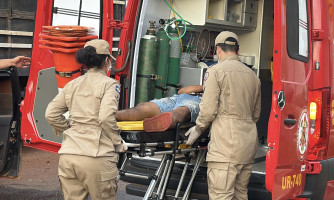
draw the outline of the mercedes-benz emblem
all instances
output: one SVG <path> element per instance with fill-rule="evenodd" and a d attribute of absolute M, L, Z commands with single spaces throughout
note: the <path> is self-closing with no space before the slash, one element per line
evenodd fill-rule
<path fill-rule="evenodd" d="M 282 109 L 284 108 L 285 104 L 285 95 L 283 91 L 280 91 L 277 98 L 277 103 L 279 108 Z"/>

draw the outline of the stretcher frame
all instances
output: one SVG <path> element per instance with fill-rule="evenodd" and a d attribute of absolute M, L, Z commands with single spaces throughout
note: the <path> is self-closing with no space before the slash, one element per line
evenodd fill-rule
<path fill-rule="evenodd" d="M 151 180 L 143 199 L 145 200 L 152 199 L 160 200 L 165 199 L 167 188 L 176 159 L 176 155 L 184 153 L 185 159 L 184 165 L 179 184 L 175 193 L 172 198 L 176 200 L 180 199 L 181 188 L 185 179 L 191 160 L 190 153 L 196 153 L 197 157 L 194 164 L 193 171 L 186 189 L 181 200 L 186 200 L 190 197 L 192 186 L 198 170 L 204 159 L 206 154 L 208 138 L 206 137 L 198 139 L 191 148 L 180 149 L 180 144 L 185 144 L 187 140 L 180 139 L 180 130 L 183 129 L 189 128 L 195 124 L 193 123 L 178 123 L 175 132 L 175 141 L 142 143 L 127 143 L 129 150 L 125 153 L 126 155 L 124 161 L 123 161 L 119 171 L 119 178 L 124 177 L 137 178 L 147 180 Z M 126 164 L 132 157 L 134 151 L 140 157 L 162 155 L 159 166 L 153 175 L 149 174 L 145 174 L 130 172 L 123 169 Z M 171 145 L 171 148 L 160 148 L 166 145 Z"/>

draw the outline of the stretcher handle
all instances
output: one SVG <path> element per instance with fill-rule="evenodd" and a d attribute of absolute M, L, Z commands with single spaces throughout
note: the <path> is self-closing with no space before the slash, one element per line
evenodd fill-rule
<path fill-rule="evenodd" d="M 178 148 L 180 143 L 179 144 L 180 130 L 182 128 L 189 128 L 195 125 L 195 123 L 193 122 L 180 122 L 182 123 L 177 123 L 176 130 L 175 144 L 173 148 L 173 150 L 175 155 L 175 151 L 176 152 Z"/>

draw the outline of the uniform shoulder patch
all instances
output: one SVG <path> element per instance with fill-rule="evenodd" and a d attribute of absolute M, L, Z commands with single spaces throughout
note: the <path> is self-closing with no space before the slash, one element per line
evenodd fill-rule
<path fill-rule="evenodd" d="M 209 72 L 207 71 L 204 76 L 204 81 L 206 81 L 207 80 L 209 76 Z"/>
<path fill-rule="evenodd" d="M 121 94 L 120 93 L 120 89 L 119 85 L 116 85 L 115 89 L 117 93 Z"/>

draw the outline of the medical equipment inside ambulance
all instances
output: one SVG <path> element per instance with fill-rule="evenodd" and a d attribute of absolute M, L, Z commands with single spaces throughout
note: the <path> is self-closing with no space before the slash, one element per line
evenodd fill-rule
<path fill-rule="evenodd" d="M 214 39 L 222 29 L 214 29 L 201 27 L 202 23 L 195 20 L 194 16 L 198 14 L 195 9 L 192 13 L 186 8 L 191 5 L 185 1 L 174 1 L 168 2 L 164 0 L 156 3 L 164 7 L 159 15 L 141 17 L 142 28 L 137 32 L 143 34 L 138 40 L 139 48 L 135 49 L 136 58 L 138 55 L 138 60 L 134 63 L 132 80 L 137 89 L 131 91 L 130 106 L 131 107 L 141 102 L 146 102 L 153 99 L 173 96 L 182 87 L 190 85 L 201 85 L 203 82 L 203 76 L 207 68 L 218 62 L 215 53 Z M 258 2 L 252 1 L 252 10 L 241 12 L 248 3 L 244 3 L 241 1 L 210 1 L 209 6 L 208 21 L 219 20 L 226 24 L 226 27 L 243 28 L 254 30 L 257 25 L 253 23 L 249 24 L 245 19 L 241 20 L 241 16 L 251 15 L 255 20 Z M 252 68 L 255 64 L 255 55 L 247 53 L 240 54 L 240 60 L 248 66 Z M 228 11 L 225 17 L 224 13 L 224 8 L 220 7 L 226 3 Z M 257 70 L 255 65 L 255 74 Z"/>

